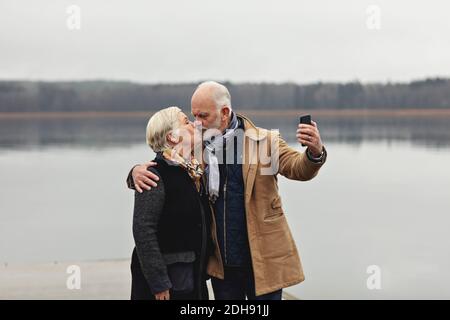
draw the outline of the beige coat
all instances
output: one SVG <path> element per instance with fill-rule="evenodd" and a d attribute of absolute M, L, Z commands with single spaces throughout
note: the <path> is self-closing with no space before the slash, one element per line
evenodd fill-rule
<path fill-rule="evenodd" d="M 297 249 L 286 220 L 278 190 L 277 175 L 280 174 L 290 179 L 306 181 L 316 176 L 326 157 L 326 151 L 324 160 L 318 164 L 311 162 L 304 153 L 299 152 L 290 147 L 286 143 L 276 132 L 258 128 L 246 117 L 239 115 L 244 121 L 245 130 L 244 147 L 244 157 L 242 169 L 245 188 L 245 204 L 247 225 L 251 257 L 255 280 L 256 295 L 266 294 L 302 282 L 305 278 Z M 219 279 L 224 279 L 224 270 L 217 240 L 215 220 L 213 218 L 213 240 L 215 244 L 215 255 L 210 257 L 208 265 L 208 274 Z M 273 160 L 269 163 L 268 159 Z"/>

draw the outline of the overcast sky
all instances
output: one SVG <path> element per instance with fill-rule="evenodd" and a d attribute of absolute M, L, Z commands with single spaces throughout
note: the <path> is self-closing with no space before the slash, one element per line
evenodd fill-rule
<path fill-rule="evenodd" d="M 32 79 L 55 80 L 103 79 L 128 80 L 148 83 L 165 82 L 184 82 L 211 79 L 239 82 L 258 81 L 307 83 L 317 81 L 407 81 L 424 77 L 450 76 L 450 0 L 388 0 L 384 1 L 348 0 L 289 0 L 221 0 L 71 0 L 0 0 L 0 79 Z M 81 8 L 81 30 L 71 30 L 66 26 L 69 14 L 65 11 L 72 4 Z M 367 28 L 368 14 L 366 10 L 371 5 L 377 5 L 381 11 L 380 30 Z"/>

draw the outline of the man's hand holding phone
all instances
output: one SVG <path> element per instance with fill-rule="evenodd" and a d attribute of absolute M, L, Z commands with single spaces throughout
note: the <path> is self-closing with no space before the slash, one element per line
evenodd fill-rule
<path fill-rule="evenodd" d="M 300 118 L 300 122 L 298 126 L 296 136 L 299 143 L 303 146 L 307 146 L 311 155 L 314 157 L 320 157 L 323 150 L 323 146 L 318 128 L 317 123 L 311 120 L 311 115 L 306 115 L 301 117 Z"/>

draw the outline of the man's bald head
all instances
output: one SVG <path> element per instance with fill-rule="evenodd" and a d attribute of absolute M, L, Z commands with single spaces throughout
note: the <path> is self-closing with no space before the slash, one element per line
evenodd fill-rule
<path fill-rule="evenodd" d="M 201 121 L 204 128 L 214 128 L 222 131 L 226 129 L 228 125 L 231 112 L 231 97 L 227 88 L 223 85 L 217 82 L 212 81 L 208 81 L 200 84 L 196 89 L 191 100 L 191 111 L 196 120 Z"/>

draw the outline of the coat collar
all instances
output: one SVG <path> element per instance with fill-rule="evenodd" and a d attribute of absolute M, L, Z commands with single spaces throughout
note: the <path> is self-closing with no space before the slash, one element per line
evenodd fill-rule
<path fill-rule="evenodd" d="M 236 115 L 240 118 L 241 118 L 244 123 L 245 136 L 254 141 L 260 141 L 266 138 L 267 138 L 267 130 L 265 129 L 260 128 L 256 127 L 252 121 L 242 114 L 236 113 Z"/>
<path fill-rule="evenodd" d="M 259 128 L 254 125 L 253 122 L 246 117 L 240 114 L 236 115 L 241 118 L 244 123 L 245 136 L 244 143 L 244 162 L 242 166 L 242 171 L 244 183 L 244 197 L 246 203 L 250 201 L 251 195 L 253 191 L 254 182 L 257 174 L 258 162 L 258 151 L 257 147 L 260 142 L 267 138 L 268 132 L 266 129 Z"/>

